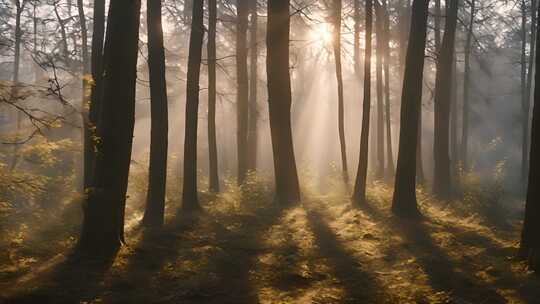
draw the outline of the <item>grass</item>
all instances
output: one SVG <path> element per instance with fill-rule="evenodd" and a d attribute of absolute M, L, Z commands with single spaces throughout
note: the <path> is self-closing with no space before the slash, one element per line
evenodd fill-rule
<path fill-rule="evenodd" d="M 533 303 L 540 298 L 540 280 L 528 271 L 523 263 L 513 258 L 516 252 L 519 229 L 519 222 L 500 229 L 484 218 L 471 199 L 467 206 L 462 199 L 447 203 L 438 202 L 423 191 L 418 192 L 420 208 L 425 217 L 421 222 L 404 221 L 393 217 L 389 211 L 392 189 L 382 183 L 371 183 L 368 193 L 368 204 L 361 206 L 352 205 L 345 191 L 341 190 L 322 195 L 310 190 L 301 204 L 284 209 L 273 205 L 269 180 L 252 176 L 246 185 L 239 187 L 230 182 L 222 194 L 201 193 L 203 210 L 200 214 L 175 216 L 174 198 L 169 204 L 166 226 L 160 230 L 144 230 L 137 225 L 139 203 L 131 204 L 127 242 L 111 265 L 82 265 L 56 255 L 69 252 L 71 243 L 64 240 L 76 237 L 76 230 L 58 224 L 44 227 L 45 234 L 14 227 L 9 228 L 11 238 L 23 231 L 22 241 L 16 241 L 9 259 L 20 261 L 12 272 L 0 271 L 0 293 L 8 303 L 321 303 Z M 54 221 L 60 223 L 74 217 L 71 209 L 67 207 Z M 40 235 L 39 242 L 32 242 L 30 235 Z M 141 190 L 135 184 L 130 189 Z M 144 196 L 133 194 L 131 199 Z M 3 255 L 1 266 L 7 261 Z"/>

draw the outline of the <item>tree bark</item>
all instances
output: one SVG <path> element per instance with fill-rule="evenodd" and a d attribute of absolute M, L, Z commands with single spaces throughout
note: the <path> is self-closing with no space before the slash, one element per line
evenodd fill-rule
<path fill-rule="evenodd" d="M 370 112 L 371 94 L 371 72 L 372 42 L 373 20 L 373 4 L 372 0 L 366 0 L 365 4 L 366 14 L 365 22 L 366 22 L 366 45 L 364 61 L 364 88 L 363 111 L 360 145 L 359 161 L 356 180 L 352 198 L 357 204 L 363 204 L 366 200 L 366 187 L 368 163 L 369 139 Z"/>
<path fill-rule="evenodd" d="M 165 57 L 162 22 L 161 16 L 162 4 L 162 0 L 152 0 L 147 2 L 148 53 L 148 64 L 150 80 L 151 114 L 151 133 L 150 152 L 149 175 L 146 207 L 143 222 L 146 226 L 162 226 L 164 221 L 164 215 L 167 171 L 168 139 L 168 106 L 166 76 Z"/>
<path fill-rule="evenodd" d="M 387 160 L 386 171 L 387 177 L 392 178 L 395 173 L 392 141 L 391 120 L 391 106 L 390 83 L 390 62 L 391 58 L 390 53 L 390 18 L 386 0 L 382 0 L 382 7 L 384 15 L 384 34 L 383 48 L 384 58 L 384 75 L 385 95 L 385 99 L 386 145 Z"/>
<path fill-rule="evenodd" d="M 345 185 L 349 184 L 348 164 L 346 147 L 344 107 L 344 92 L 342 68 L 341 49 L 341 24 L 342 0 L 333 0 L 333 24 L 334 30 L 333 49 L 335 64 L 338 99 L 338 130 L 340 145 L 342 168 L 342 175 Z"/>
<path fill-rule="evenodd" d="M 97 135 L 96 132 L 102 105 L 101 101 L 103 92 L 103 48 L 105 32 L 105 0 L 95 0 L 93 11 L 93 29 L 91 51 L 91 63 L 92 85 L 90 99 L 90 103 L 88 106 L 88 121 L 85 130 L 84 153 L 84 188 L 85 190 L 91 187 L 92 175 L 96 154 Z"/>
<path fill-rule="evenodd" d="M 257 167 L 258 127 L 258 56 L 259 52 L 258 47 L 258 6 L 257 1 L 252 1 L 250 8 L 251 10 L 250 43 L 250 69 L 249 92 L 249 104 L 248 127 L 248 160 L 247 169 L 250 171 L 255 171 Z"/>
<path fill-rule="evenodd" d="M 216 0 L 208 0 L 209 15 L 207 51 L 208 61 L 208 134 L 209 156 L 209 188 L 210 192 L 218 193 L 220 191 L 219 176 L 217 143 L 216 128 L 216 97 L 217 93 L 216 84 L 216 66 L 217 62 L 216 55 L 216 36 L 217 14 L 217 5 Z"/>
<path fill-rule="evenodd" d="M 524 223 L 521 238 L 519 255 L 523 258 L 527 259 L 531 269 L 540 273 L 540 203 L 540 189 L 538 185 L 540 182 L 540 75 L 536 72 L 535 79 L 534 101 L 531 137 L 530 166 L 528 181 L 528 185 Z M 540 66 L 540 40 L 536 36 L 536 66 Z"/>
<path fill-rule="evenodd" d="M 458 0 L 451 0 L 445 25 L 445 30 L 443 39 L 438 58 L 436 77 L 434 120 L 434 172 L 433 191 L 436 196 L 441 199 L 449 199 L 452 191 L 451 181 L 450 146 L 450 108 L 452 91 L 453 75 L 453 62 L 455 46 L 455 39 L 457 22 Z"/>
<path fill-rule="evenodd" d="M 476 0 L 470 0 L 470 17 L 467 32 L 465 48 L 464 71 L 463 99 L 462 128 L 461 154 L 461 162 L 462 168 L 465 172 L 469 169 L 468 156 L 468 144 L 469 130 L 470 94 L 471 70 L 470 58 L 472 51 L 472 43 L 476 10 Z"/>
<path fill-rule="evenodd" d="M 354 39 L 353 43 L 354 49 L 353 53 L 354 65 L 354 69 L 355 75 L 359 80 L 361 70 L 360 49 L 360 24 L 361 20 L 360 13 L 360 0 L 354 0 L 354 28 Z"/>
<path fill-rule="evenodd" d="M 375 176 L 378 180 L 384 178 L 385 165 L 384 150 L 384 137 L 385 139 L 384 130 L 384 94 L 383 77 L 384 37 L 383 30 L 384 32 L 384 20 L 382 8 L 378 1 L 375 1 L 376 13 L 376 36 L 377 42 L 376 73 L 377 110 L 376 121 L 377 126 L 376 129 L 376 156 L 377 162 Z"/>
<path fill-rule="evenodd" d="M 184 171 L 182 201 L 182 208 L 186 211 L 195 211 L 200 209 L 197 190 L 197 140 L 198 118 L 199 94 L 200 69 L 201 65 L 203 40 L 204 36 L 204 27 L 203 20 L 204 14 L 203 5 L 203 1 L 194 1 L 191 19 L 191 30 L 189 48 L 186 96 L 185 142 L 184 143 Z"/>
<path fill-rule="evenodd" d="M 124 220 L 124 213 L 131 154 L 134 123 L 135 101 L 135 92 L 137 68 L 139 26 L 140 1 L 128 0 L 111 1 L 110 5 L 105 52 L 103 82 L 104 88 L 102 113 L 98 130 L 98 135 L 100 139 L 93 178 L 93 189 L 89 192 L 84 204 L 84 215 L 81 235 L 78 246 L 79 252 L 95 256 L 107 256 L 114 253 L 118 248 L 123 240 Z"/>
<path fill-rule="evenodd" d="M 413 0 L 411 24 L 404 76 L 402 98 L 400 137 L 398 157 L 396 172 L 395 189 L 393 198 L 392 209 L 393 213 L 399 216 L 406 217 L 418 217 L 420 214 L 417 206 L 415 186 L 416 186 L 416 156 L 420 110 L 422 98 L 422 89 L 427 23 L 429 0 Z"/>
<path fill-rule="evenodd" d="M 268 0 L 267 47 L 267 69 L 269 108 L 269 117 L 274 160 L 276 196 L 275 198 L 278 203 L 285 205 L 300 201 L 300 189 L 294 151 L 290 117 L 292 100 L 291 93 L 291 86 L 289 66 L 289 47 L 290 25 L 289 0 Z"/>
<path fill-rule="evenodd" d="M 248 164 L 248 127 L 249 97 L 248 60 L 247 37 L 248 23 L 249 5 L 248 0 L 237 0 L 237 16 L 236 39 L 236 65 L 237 87 L 237 144 L 238 178 L 238 184 L 240 185 L 244 183 L 247 174 Z"/>
<path fill-rule="evenodd" d="M 522 132 L 523 136 L 522 161 L 522 181 L 526 182 L 528 172 L 529 156 L 529 140 L 530 124 L 529 126 L 530 118 L 531 94 L 534 71 L 535 49 L 535 44 L 537 32 L 536 21 L 537 17 L 536 14 L 537 0 L 532 0 L 530 9 L 531 19 L 531 29 L 529 51 L 529 56 L 527 72 L 527 81 L 523 109 L 523 119 Z"/>

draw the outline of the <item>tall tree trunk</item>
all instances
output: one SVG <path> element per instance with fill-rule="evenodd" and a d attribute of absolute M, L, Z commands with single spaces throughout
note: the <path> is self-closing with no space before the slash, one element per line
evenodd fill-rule
<path fill-rule="evenodd" d="M 200 209 L 197 190 L 197 140 L 198 118 L 199 94 L 200 69 L 201 65 L 203 40 L 204 36 L 204 25 L 203 20 L 204 14 L 203 1 L 194 1 L 191 19 L 191 31 L 189 45 L 188 68 L 187 76 L 186 99 L 185 139 L 184 146 L 184 174 L 183 181 L 182 206 L 185 211 L 195 211 Z"/>
<path fill-rule="evenodd" d="M 437 58 L 439 55 L 441 44 L 441 17 L 442 13 L 441 6 L 441 0 L 435 0 L 434 22 L 434 29 L 435 47 L 435 51 L 437 54 Z"/>
<path fill-rule="evenodd" d="M 450 123 L 451 133 L 450 145 L 451 151 L 451 167 L 452 177 L 455 185 L 457 185 L 458 170 L 459 164 L 459 155 L 458 114 L 459 107 L 458 106 L 458 100 L 457 96 L 458 90 L 458 83 L 457 56 L 456 51 L 454 46 L 454 55 L 452 61 L 452 78 L 451 101 L 451 119 Z"/>
<path fill-rule="evenodd" d="M 415 188 L 416 184 L 416 155 L 420 110 L 422 98 L 422 90 L 426 36 L 429 0 L 414 0 L 412 10 L 411 26 L 407 53 L 402 96 L 401 119 L 400 136 L 398 158 L 396 172 L 395 189 L 393 198 L 392 209 L 394 214 L 405 217 L 418 217 L 419 213 L 417 205 Z"/>
<path fill-rule="evenodd" d="M 360 0 L 354 0 L 354 28 L 354 40 L 353 44 L 354 48 L 353 52 L 354 68 L 355 75 L 359 80 L 361 70 L 360 49 L 360 24 L 361 20 L 360 11 Z"/>
<path fill-rule="evenodd" d="M 83 0 L 77 0 L 78 15 L 81 29 L 82 47 L 82 94 L 81 115 L 83 128 L 81 133 L 83 145 L 86 146 L 86 134 L 89 132 L 88 127 L 88 112 L 90 100 L 91 85 L 90 64 L 89 59 L 87 26 Z M 83 151 L 83 161 L 82 169 L 83 191 L 84 189 L 84 160 L 86 151 Z M 82 167 L 78 167 L 79 171 Z"/>
<path fill-rule="evenodd" d="M 538 185 L 540 182 L 540 74 L 536 72 L 535 79 L 535 84 L 533 112 L 531 145 L 530 158 L 530 168 L 528 180 L 528 186 L 525 212 L 525 216 L 521 238 L 519 255 L 523 258 L 527 258 L 529 263 L 530 268 L 537 272 L 540 272 L 540 203 L 540 189 Z M 540 39 L 536 38 L 536 67 L 540 66 Z M 538 27 L 538 20 L 536 25 Z"/>
<path fill-rule="evenodd" d="M 217 62 L 216 53 L 216 36 L 217 14 L 217 5 L 216 0 L 209 0 L 208 3 L 209 13 L 207 50 L 208 62 L 208 135 L 209 157 L 209 191 L 216 193 L 220 191 L 218 168 L 218 154 L 217 147 L 216 124 L 216 97 L 217 93 L 216 86 L 216 66 Z"/>
<path fill-rule="evenodd" d="M 384 94 L 383 77 L 384 37 L 383 30 L 384 32 L 384 20 L 382 8 L 378 1 L 375 1 L 376 13 L 376 42 L 377 46 L 376 65 L 376 91 L 377 95 L 376 136 L 376 156 L 377 162 L 375 176 L 378 180 L 384 178 L 385 161 L 384 154 L 385 154 L 384 149 Z"/>
<path fill-rule="evenodd" d="M 370 112 L 371 94 L 371 72 L 372 42 L 373 20 L 373 4 L 372 0 L 366 0 L 365 5 L 366 16 L 365 20 L 366 24 L 366 40 L 365 45 L 366 45 L 364 61 L 364 92 L 362 121 L 360 145 L 359 161 L 355 185 L 352 198 L 356 203 L 361 204 L 365 203 L 366 199 L 366 187 L 368 163 L 369 139 Z"/>
<path fill-rule="evenodd" d="M 465 172 L 469 169 L 468 156 L 469 122 L 470 107 L 469 102 L 470 102 L 471 68 L 470 59 L 472 51 L 472 43 L 476 10 L 476 0 L 470 0 L 470 17 L 467 32 L 465 48 L 464 70 L 463 81 L 463 96 L 462 139 L 460 149 L 461 147 L 461 160 L 462 168 Z"/>
<path fill-rule="evenodd" d="M 526 56 L 527 48 L 527 29 L 528 13 L 526 0 L 521 0 L 521 29 L 520 33 L 521 39 L 521 50 L 520 65 L 521 69 L 520 76 L 521 105 L 522 115 L 522 145 L 521 173 L 522 181 L 526 180 L 528 149 L 528 115 L 526 114 L 528 101 L 527 85 L 527 54 Z"/>
<path fill-rule="evenodd" d="M 96 154 L 96 143 L 97 136 L 96 132 L 101 111 L 102 106 L 103 82 L 103 53 L 105 30 L 105 0 L 95 0 L 93 10 L 93 26 L 91 60 L 91 67 L 92 81 L 93 85 L 91 89 L 90 103 L 88 106 L 88 121 L 85 129 L 84 152 L 84 189 L 91 188 L 92 175 Z"/>
<path fill-rule="evenodd" d="M 530 9 L 531 19 L 531 29 L 529 49 L 529 56 L 527 72 L 527 81 L 523 109 L 523 120 L 522 131 L 523 135 L 522 162 L 522 181 L 525 182 L 527 178 L 529 158 L 529 128 L 531 100 L 531 94 L 534 71 L 535 49 L 535 44 L 537 32 L 536 24 L 537 15 L 536 17 L 537 2 L 536 0 L 532 0 Z"/>
<path fill-rule="evenodd" d="M 344 107 L 344 93 L 342 69 L 341 50 L 341 24 L 342 0 L 333 0 L 333 25 L 334 29 L 333 50 L 334 55 L 337 84 L 338 106 L 338 128 L 342 166 L 342 175 L 345 185 L 349 185 L 349 180 L 347 156 L 346 145 Z"/>
<path fill-rule="evenodd" d="M 248 127 L 248 170 L 255 171 L 257 167 L 258 125 L 258 60 L 258 6 L 257 1 L 252 1 L 250 6 L 251 12 L 250 41 L 250 69 L 249 92 L 249 104 Z"/>
<path fill-rule="evenodd" d="M 457 22 L 458 0 L 451 0 L 445 25 L 445 31 L 438 59 L 436 78 L 434 120 L 434 172 L 433 191 L 436 196 L 442 199 L 449 199 L 452 191 L 451 182 L 451 168 L 449 151 L 450 135 L 450 108 L 453 83 L 453 63 L 455 44 L 455 39 Z"/>
<path fill-rule="evenodd" d="M 384 38 L 383 44 L 384 64 L 384 73 L 385 95 L 385 105 L 386 139 L 386 149 L 387 157 L 386 174 L 389 178 L 394 177 L 395 171 L 392 142 L 391 119 L 391 106 L 390 83 L 390 62 L 391 58 L 390 53 L 390 18 L 386 0 L 382 0 L 382 7 L 384 15 L 384 33 L 383 31 Z"/>
<path fill-rule="evenodd" d="M 247 36 L 248 25 L 249 5 L 248 0 L 237 0 L 237 16 L 236 39 L 236 53 L 237 99 L 237 144 L 238 178 L 238 184 L 243 184 L 247 174 L 248 164 L 248 124 L 249 102 L 249 90 L 248 67 L 247 63 L 248 59 Z"/>
<path fill-rule="evenodd" d="M 103 107 L 98 132 L 100 139 L 93 178 L 93 189 L 89 192 L 84 204 L 84 215 L 81 235 L 78 246 L 79 252 L 93 256 L 107 256 L 115 252 L 123 239 L 125 205 L 133 136 L 135 107 L 135 94 L 137 67 L 140 5 L 140 1 L 135 0 L 119 0 L 111 2 L 106 41 L 105 45 Z"/>
<path fill-rule="evenodd" d="M 149 175 L 146 207 L 143 222 L 146 226 L 162 226 L 164 221 L 165 194 L 166 188 L 168 143 L 168 106 L 165 61 L 165 55 L 161 14 L 162 10 L 162 0 L 152 0 L 147 2 L 148 53 L 148 64 L 150 80 L 151 114 L 151 133 L 150 152 Z"/>
<path fill-rule="evenodd" d="M 420 185 L 424 185 L 425 183 L 425 179 L 423 163 L 423 155 L 422 157 L 423 152 L 422 147 L 422 135 L 423 131 L 422 127 L 423 125 L 422 123 L 423 119 L 422 104 L 422 100 L 419 107 L 418 122 L 417 146 L 416 149 L 416 182 Z"/>
<path fill-rule="evenodd" d="M 275 200 L 281 204 L 289 204 L 300 201 L 300 189 L 294 151 L 290 116 L 292 103 L 290 74 L 289 69 L 289 55 L 290 17 L 289 8 L 290 0 L 268 0 L 267 49 L 267 69 L 269 108 L 269 117 L 274 160 L 276 195 Z"/>

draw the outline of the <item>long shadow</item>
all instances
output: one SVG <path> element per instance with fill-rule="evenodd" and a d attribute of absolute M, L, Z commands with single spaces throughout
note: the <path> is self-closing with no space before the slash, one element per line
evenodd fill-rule
<path fill-rule="evenodd" d="M 178 258 L 179 250 L 186 239 L 186 234 L 195 231 L 202 218 L 207 216 L 204 211 L 193 214 L 179 214 L 173 221 L 162 228 L 157 229 L 153 228 L 138 227 L 141 234 L 140 239 L 133 249 L 133 253 L 128 256 L 126 263 L 126 268 L 121 275 L 117 276 L 108 283 L 107 290 L 109 293 L 104 297 L 110 302 L 115 303 L 146 303 L 155 302 L 160 297 L 161 293 L 168 290 L 171 284 L 165 284 L 167 280 L 158 280 L 157 285 L 153 281 L 167 263 L 172 262 Z"/>
<path fill-rule="evenodd" d="M 93 260 L 83 259 L 74 255 L 69 257 L 55 265 L 45 274 L 36 278 L 36 282 L 29 282 L 28 286 L 5 299 L 0 299 L 1 303 L 33 304 L 36 303 L 78 303 L 82 301 L 86 301 L 93 300 L 96 294 L 100 292 L 102 287 L 101 283 L 106 273 L 111 266 L 116 254 L 116 253 L 105 259 L 99 259 Z"/>
<path fill-rule="evenodd" d="M 376 278 L 369 272 L 362 270 L 362 267 L 356 259 L 350 255 L 329 226 L 324 222 L 322 214 L 315 210 L 309 210 L 307 215 L 310 229 L 314 234 L 317 246 L 322 256 L 327 259 L 334 271 L 333 273 L 345 290 L 345 297 L 340 303 L 383 303 L 391 300 L 383 294 L 381 286 L 376 283 Z"/>
<path fill-rule="evenodd" d="M 493 287 L 488 286 L 487 283 L 480 282 L 472 277 L 472 274 L 467 273 L 466 264 L 462 263 L 456 264 L 433 240 L 425 223 L 426 219 L 415 221 L 405 220 L 393 217 L 386 216 L 376 208 L 368 205 L 360 207 L 366 214 L 379 223 L 388 227 L 390 230 L 403 236 L 406 242 L 403 244 L 396 244 L 389 249 L 389 253 L 404 250 L 408 251 L 416 257 L 418 262 L 427 276 L 432 287 L 437 291 L 444 291 L 451 295 L 453 301 L 457 303 L 461 302 L 468 303 L 506 303 L 507 301 L 495 291 Z M 459 266 L 465 269 L 459 269 L 455 266 Z"/>

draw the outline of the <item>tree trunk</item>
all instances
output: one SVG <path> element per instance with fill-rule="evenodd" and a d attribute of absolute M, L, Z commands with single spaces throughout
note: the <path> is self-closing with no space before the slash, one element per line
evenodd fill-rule
<path fill-rule="evenodd" d="M 408 217 L 416 217 L 420 215 L 417 205 L 415 188 L 416 184 L 416 156 L 420 109 L 422 98 L 422 90 L 426 36 L 429 0 L 414 0 L 412 10 L 411 26 L 406 61 L 403 85 L 402 99 L 400 136 L 398 158 L 396 172 L 395 189 L 393 198 L 392 209 L 393 213 L 399 216 Z"/>
<path fill-rule="evenodd" d="M 147 2 L 148 53 L 148 64 L 150 80 L 151 114 L 151 133 L 150 152 L 149 175 L 146 207 L 143 222 L 146 226 L 162 226 L 164 221 L 165 194 L 166 188 L 168 144 L 168 107 L 166 77 L 165 56 L 161 15 L 162 8 L 162 4 L 161 0 L 152 0 Z"/>
<path fill-rule="evenodd" d="M 371 68 L 372 46 L 373 16 L 373 4 L 372 0 L 366 0 L 366 19 L 365 17 L 366 25 L 366 45 L 364 61 L 364 88 L 363 111 L 360 146 L 359 162 L 358 167 L 354 190 L 352 198 L 356 203 L 361 204 L 365 203 L 366 199 L 366 187 L 368 163 L 369 139 L 370 112 L 371 94 Z"/>
<path fill-rule="evenodd" d="M 237 16 L 236 39 L 236 55 L 237 89 L 237 144 L 238 178 L 238 184 L 240 185 L 244 183 L 247 174 L 248 146 L 248 122 L 249 100 L 249 88 L 248 69 L 247 60 L 248 58 L 247 39 L 249 5 L 248 0 L 237 0 Z"/>
<path fill-rule="evenodd" d="M 90 94 L 90 103 L 88 106 L 88 121 L 85 130 L 84 153 L 84 189 L 91 188 L 92 175 L 96 154 L 96 143 L 97 136 L 96 131 L 102 106 L 103 82 L 103 48 L 105 32 L 105 0 L 95 0 L 93 11 L 93 26 L 91 60 L 91 69 L 93 84 Z"/>
<path fill-rule="evenodd" d="M 84 204 L 84 215 L 82 231 L 78 246 L 79 252 L 93 256 L 107 256 L 115 252 L 123 241 L 124 213 L 132 145 L 135 108 L 135 95 L 138 49 L 140 1 L 126 0 L 111 1 L 105 49 L 104 72 L 103 108 L 98 131 L 100 139 L 93 178 L 93 189 L 89 192 Z"/>
<path fill-rule="evenodd" d="M 194 1 L 191 19 L 191 30 L 189 48 L 186 96 L 185 142 L 184 143 L 184 171 L 182 201 L 182 206 L 185 211 L 195 211 L 200 209 L 197 190 L 197 140 L 198 118 L 199 94 L 200 69 L 201 65 L 203 40 L 204 36 L 204 27 L 203 20 L 204 14 L 203 5 L 203 1 Z"/>
<path fill-rule="evenodd" d="M 251 12 L 250 41 L 251 46 L 250 49 L 250 69 L 249 92 L 249 104 L 248 127 L 248 160 L 247 169 L 251 171 L 255 171 L 257 167 L 257 160 L 258 130 L 258 65 L 258 16 L 257 12 L 258 8 L 257 1 L 252 1 L 250 8 Z"/>
<path fill-rule="evenodd" d="M 208 61 L 208 134 L 209 156 L 209 191 L 216 193 L 220 191 L 218 168 L 218 154 L 217 147 L 216 124 L 216 97 L 217 93 L 216 86 L 216 36 L 217 14 L 217 5 L 216 0 L 208 0 L 209 15 L 207 51 Z"/>
<path fill-rule="evenodd" d="M 391 107 L 390 84 L 390 62 L 391 58 L 390 53 L 390 19 L 386 0 L 383 0 L 382 5 L 384 16 L 384 33 L 383 31 L 384 39 L 383 43 L 384 65 L 384 73 L 385 95 L 385 106 L 386 138 L 386 143 L 387 163 L 386 167 L 387 171 L 386 173 L 387 177 L 392 178 L 395 173 L 392 142 L 391 119 Z"/>
<path fill-rule="evenodd" d="M 267 48 L 267 69 L 269 108 L 269 117 L 274 160 L 276 195 L 275 199 L 279 203 L 285 205 L 300 201 L 300 191 L 294 151 L 290 117 L 292 100 L 289 66 L 289 45 L 290 25 L 289 0 L 268 0 Z"/>
<path fill-rule="evenodd" d="M 534 72 L 535 48 L 535 44 L 537 32 L 536 23 L 537 18 L 536 14 L 537 0 L 532 0 L 530 13 L 531 15 L 531 42 L 529 46 L 529 54 L 526 90 L 523 109 L 523 123 L 522 128 L 523 137 L 522 160 L 522 180 L 525 184 L 528 172 L 529 154 L 529 130 L 531 99 L 532 84 Z"/>
<path fill-rule="evenodd" d="M 520 249 L 520 256 L 528 259 L 530 268 L 536 272 L 540 272 L 540 206 L 540 189 L 538 185 L 540 182 L 540 75 L 536 72 L 535 79 L 535 84 L 531 142 L 530 161 L 530 168 L 528 180 L 528 186 L 525 212 L 525 216 L 521 238 Z M 540 40 L 536 36 L 536 66 L 540 66 Z"/>
<path fill-rule="evenodd" d="M 461 162 L 462 168 L 465 172 L 469 169 L 468 156 L 469 119 L 470 106 L 469 103 L 470 94 L 471 68 L 470 59 L 472 51 L 472 43 L 474 27 L 474 22 L 476 11 L 476 0 L 470 0 L 470 18 L 468 26 L 465 48 L 464 70 L 463 105 L 462 130 L 461 155 Z"/>
<path fill-rule="evenodd" d="M 384 98 L 383 75 L 384 39 L 384 19 L 381 5 L 376 0 L 375 4 L 376 10 L 376 35 L 377 43 L 376 70 L 376 89 L 377 95 L 376 138 L 376 156 L 377 161 L 375 177 L 378 179 L 384 178 L 385 161 L 384 154 L 385 154 L 384 149 Z"/>
<path fill-rule="evenodd" d="M 354 48 L 353 54 L 354 64 L 354 69 L 355 75 L 359 80 L 361 68 L 360 51 L 360 24 L 361 20 L 360 13 L 360 0 L 354 0 L 354 36 L 354 40 L 353 44 Z"/>
<path fill-rule="evenodd" d="M 83 0 L 77 0 L 77 5 L 80 25 L 81 29 L 82 47 L 82 91 L 81 110 L 82 130 L 81 134 L 83 146 L 87 146 L 86 139 L 86 135 L 89 131 L 88 116 L 88 111 L 90 100 L 91 83 L 88 43 L 88 39 L 87 26 Z M 83 151 L 82 172 L 77 172 L 83 174 L 77 174 L 78 178 L 82 177 L 83 183 L 82 187 L 84 192 L 84 160 L 86 151 Z M 79 166 L 77 170 L 81 170 L 81 166 Z M 79 181 L 79 187 L 80 185 L 80 178 Z"/>
<path fill-rule="evenodd" d="M 349 180 L 347 156 L 346 145 L 344 107 L 344 93 L 342 69 L 341 50 L 341 24 L 342 0 L 334 0 L 333 3 L 334 8 L 333 13 L 334 38 L 333 41 L 333 50 L 335 62 L 338 96 L 338 128 L 342 166 L 342 175 L 345 185 L 349 185 Z"/>
<path fill-rule="evenodd" d="M 449 199 L 452 191 L 451 182 L 451 167 L 449 154 L 450 150 L 449 144 L 450 140 L 450 108 L 452 91 L 453 73 L 453 62 L 455 46 L 455 39 L 457 22 L 458 0 L 451 0 L 445 25 L 445 30 L 441 48 L 438 58 L 438 62 L 436 76 L 434 120 L 434 171 L 433 192 L 438 198 L 445 199 Z"/>

